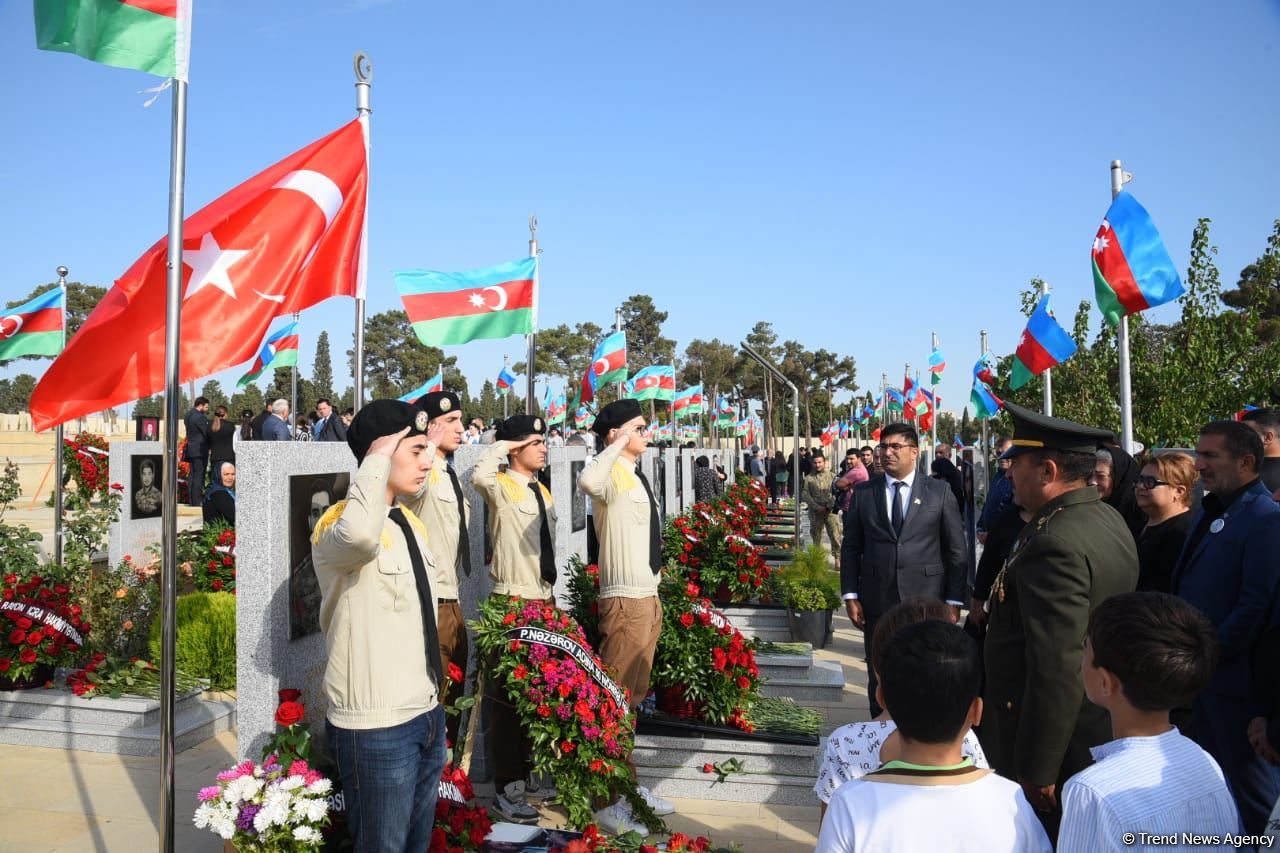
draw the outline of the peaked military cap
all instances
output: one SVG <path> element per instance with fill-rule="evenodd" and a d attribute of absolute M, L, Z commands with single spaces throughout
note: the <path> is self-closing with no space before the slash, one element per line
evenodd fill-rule
<path fill-rule="evenodd" d="M 416 405 L 427 414 L 428 419 L 434 419 L 460 410 L 460 399 L 453 391 L 437 391 L 428 393 L 418 400 Z"/>
<path fill-rule="evenodd" d="M 637 417 L 642 417 L 642 411 L 638 400 L 624 399 L 609 403 L 601 409 L 592 426 L 593 431 L 602 437 L 606 435 L 610 429 L 619 428 Z"/>
<path fill-rule="evenodd" d="M 1013 418 L 1014 428 L 1012 446 L 1000 458 L 1008 459 L 1031 450 L 1055 450 L 1093 453 L 1105 442 L 1114 441 L 1115 436 L 1112 432 L 1083 425 L 1069 420 L 1044 415 L 1007 402 L 1005 408 Z"/>
<path fill-rule="evenodd" d="M 372 443 L 380 437 L 394 434 L 408 426 L 409 430 L 406 437 L 425 433 L 428 419 L 427 414 L 415 406 L 398 400 L 379 398 L 360 408 L 347 431 L 347 441 L 358 462 L 362 462 Z"/>
<path fill-rule="evenodd" d="M 532 435 L 546 435 L 546 423 L 542 417 L 531 415 L 514 415 L 502 421 L 496 426 L 495 435 L 495 440 L 502 441 L 517 441 Z"/>

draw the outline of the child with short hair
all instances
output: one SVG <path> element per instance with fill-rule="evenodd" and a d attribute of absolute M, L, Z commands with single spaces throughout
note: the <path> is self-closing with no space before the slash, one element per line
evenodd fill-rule
<path fill-rule="evenodd" d="M 876 851 L 912 853 L 928 850 L 1049 853 L 1051 847 L 1047 835 L 1018 785 L 978 766 L 961 752 L 965 735 L 981 720 L 982 704 L 979 692 L 979 662 L 976 644 L 958 626 L 940 620 L 927 620 L 903 627 L 885 648 L 876 699 L 893 715 L 900 741 L 900 757 L 834 791 L 816 848 L 821 853 Z"/>
<path fill-rule="evenodd" d="M 1218 763 L 1194 742 L 1180 734 L 1169 720 L 1170 709 L 1187 706 L 1211 678 L 1219 654 L 1213 626 L 1194 606 L 1170 594 L 1146 591 L 1116 595 L 1101 602 L 1089 619 L 1081 668 L 1086 695 L 1091 702 L 1110 711 L 1114 740 L 1091 750 L 1097 763 L 1071 777 L 1063 787 L 1063 811 L 1058 850 L 1062 852 L 1122 849 L 1126 833 L 1181 837 L 1182 832 L 1212 835 L 1239 831 L 1239 815 Z"/>

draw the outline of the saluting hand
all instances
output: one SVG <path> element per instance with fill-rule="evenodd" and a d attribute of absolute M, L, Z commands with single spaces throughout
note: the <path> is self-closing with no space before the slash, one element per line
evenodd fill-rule
<path fill-rule="evenodd" d="M 381 455 L 390 458 L 392 457 L 399 443 L 410 432 L 410 427 L 406 426 L 401 430 L 393 434 L 381 436 L 372 442 L 366 455 Z"/>

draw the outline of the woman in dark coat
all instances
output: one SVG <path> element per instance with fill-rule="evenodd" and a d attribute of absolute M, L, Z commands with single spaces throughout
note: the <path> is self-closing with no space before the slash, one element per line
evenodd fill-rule
<path fill-rule="evenodd" d="M 210 447 L 209 456 L 210 468 L 215 471 L 220 462 L 235 463 L 234 439 L 237 427 L 228 418 L 228 409 L 224 406 L 219 404 L 214 410 L 214 417 L 210 426 Z M 217 479 L 211 481 L 216 485 Z"/>

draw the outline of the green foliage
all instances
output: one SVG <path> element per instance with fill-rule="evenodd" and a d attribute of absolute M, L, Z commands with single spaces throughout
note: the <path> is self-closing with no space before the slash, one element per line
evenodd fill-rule
<path fill-rule="evenodd" d="M 189 675 L 208 679 L 212 690 L 232 690 L 236 684 L 236 603 L 233 594 L 222 592 L 198 592 L 178 598 L 177 604 L 177 631 L 176 666 Z M 155 620 L 151 626 L 150 639 L 150 652 L 153 660 L 160 660 L 160 620 Z"/>
<path fill-rule="evenodd" d="M 209 416 L 212 421 L 213 415 L 211 411 L 220 405 L 227 406 L 229 401 L 218 380 L 209 380 L 202 385 L 200 392 L 200 396 L 204 396 L 210 401 L 211 407 Z"/>
<path fill-rule="evenodd" d="M 117 659 L 146 655 L 149 633 L 159 601 L 158 563 L 136 562 L 127 554 L 120 564 L 99 569 L 87 575 L 88 584 L 83 587 L 84 615 L 92 627 L 86 639 L 86 648 Z"/>
<path fill-rule="evenodd" d="M 798 552 L 788 564 L 775 572 L 772 579 L 776 593 L 789 608 L 798 611 L 813 611 L 834 609 L 840 605 L 840 588 L 838 575 L 829 568 L 827 555 L 821 546 L 812 544 L 803 550 Z"/>
<path fill-rule="evenodd" d="M 36 383 L 35 377 L 26 373 L 21 373 L 10 379 L 0 380 L 0 413 L 16 414 L 27 411 L 31 394 L 34 390 Z"/>
<path fill-rule="evenodd" d="M 10 525 L 3 523 L 4 514 L 20 497 L 19 466 L 7 457 L 3 470 L 0 474 L 0 568 L 6 573 L 16 574 L 23 582 L 39 572 L 41 556 L 40 547 L 41 535 L 21 525 Z"/>
<path fill-rule="evenodd" d="M 1276 219 L 1266 250 L 1258 261 L 1245 267 L 1240 274 L 1236 289 L 1222 294 L 1223 301 L 1229 306 L 1243 312 L 1252 312 L 1255 316 L 1255 332 L 1261 341 L 1270 344 L 1280 338 L 1280 219 Z"/>
<path fill-rule="evenodd" d="M 250 383 L 244 387 L 236 391 L 231 398 L 229 406 L 232 418 L 238 425 L 240 413 L 247 410 L 255 416 L 264 409 L 266 401 L 261 389 L 255 383 Z"/>
<path fill-rule="evenodd" d="M 657 310 L 652 297 L 644 294 L 635 294 L 621 304 L 621 317 L 627 340 L 627 354 L 630 369 L 667 362 L 668 357 L 674 356 L 675 342 L 662 335 L 662 324 L 668 319 L 668 312 Z"/>
<path fill-rule="evenodd" d="M 334 402 L 335 392 L 333 381 L 333 370 L 329 339 L 327 331 L 322 330 L 318 336 L 312 366 L 311 386 L 315 396 L 310 402 L 314 403 L 323 398 Z"/>

